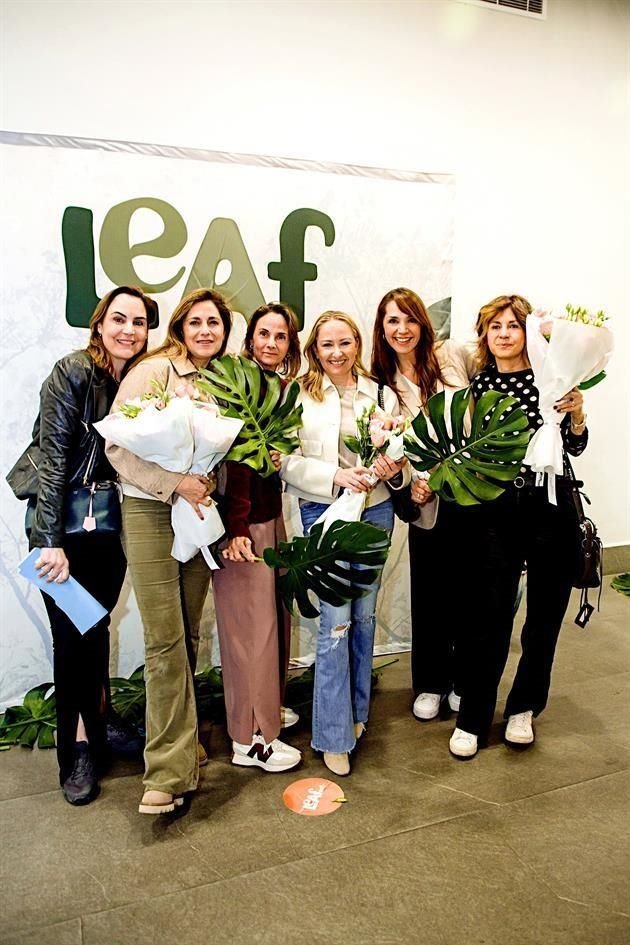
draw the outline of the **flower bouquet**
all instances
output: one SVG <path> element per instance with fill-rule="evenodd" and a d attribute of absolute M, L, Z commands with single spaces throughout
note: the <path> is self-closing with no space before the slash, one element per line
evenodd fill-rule
<path fill-rule="evenodd" d="M 142 396 L 121 404 L 118 410 L 94 425 L 105 439 L 128 450 L 143 460 L 154 463 L 171 472 L 207 474 L 227 452 L 241 429 L 242 421 L 221 416 L 216 405 L 199 400 L 196 392 L 186 384 L 173 395 L 164 386 L 154 382 L 151 391 Z M 203 520 L 198 517 L 191 505 L 180 497 L 175 497 L 171 512 L 174 540 L 171 552 L 173 557 L 182 562 L 189 561 L 200 549 L 209 567 L 214 569 L 218 567 L 208 547 L 217 541 L 224 533 L 224 528 L 215 504 L 202 508 Z"/>
<path fill-rule="evenodd" d="M 344 444 L 354 453 L 358 455 L 362 466 L 370 469 L 378 455 L 383 454 L 395 461 L 400 461 L 404 456 L 404 434 L 410 422 L 402 416 L 391 417 L 374 404 L 364 408 L 356 420 L 357 436 L 344 436 Z M 366 503 L 367 493 L 355 491 L 346 487 L 335 501 L 331 503 L 314 524 L 323 523 L 325 532 L 334 521 L 351 522 L 359 522 Z M 378 481 L 372 470 L 366 478 L 370 486 L 374 486 Z"/>
<path fill-rule="evenodd" d="M 544 423 L 532 436 L 524 460 L 537 475 L 537 481 L 541 486 L 547 474 L 549 501 L 556 505 L 555 476 L 563 474 L 562 441 L 560 426 L 564 415 L 554 410 L 554 404 L 575 386 L 585 389 L 592 386 L 605 376 L 604 370 L 613 348 L 613 336 L 603 323 L 608 319 L 602 311 L 592 314 L 582 308 L 567 305 L 565 317 L 555 317 L 549 313 L 539 312 L 528 315 L 526 325 L 527 351 L 540 397 L 539 408 Z"/>

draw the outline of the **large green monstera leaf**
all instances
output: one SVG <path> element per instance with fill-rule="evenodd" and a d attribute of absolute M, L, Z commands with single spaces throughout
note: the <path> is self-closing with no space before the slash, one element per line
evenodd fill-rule
<path fill-rule="evenodd" d="M 298 445 L 297 431 L 302 425 L 301 417 L 302 406 L 295 406 L 300 387 L 293 381 L 284 392 L 279 376 L 261 370 L 255 362 L 242 357 L 224 356 L 199 372 L 204 376 L 196 382 L 200 390 L 214 398 L 224 415 L 244 421 L 242 429 L 228 453 L 226 459 L 244 463 L 266 477 L 275 472 L 269 451 L 276 450 L 283 454 L 291 454 Z"/>
<path fill-rule="evenodd" d="M 55 746 L 54 734 L 56 727 L 56 702 L 54 694 L 47 695 L 52 686 L 52 682 L 46 682 L 33 688 L 25 695 L 22 706 L 8 707 L 0 720 L 0 749 L 5 749 L 16 743 L 32 749 L 36 742 L 39 748 L 51 748 Z"/>
<path fill-rule="evenodd" d="M 308 536 L 295 538 L 289 543 L 280 543 L 277 549 L 267 547 L 262 554 L 267 566 L 285 570 L 278 582 L 281 595 L 288 610 L 292 611 L 294 602 L 303 616 L 309 618 L 318 616 L 319 612 L 309 597 L 309 591 L 333 606 L 339 606 L 364 594 L 376 578 L 378 569 L 385 563 L 390 543 L 389 537 L 384 530 L 365 522 L 350 522 L 334 521 L 324 533 L 322 524 L 313 526 Z"/>
<path fill-rule="evenodd" d="M 469 388 L 455 393 L 452 398 L 450 412 L 450 433 L 445 416 L 445 395 L 443 391 L 429 398 L 426 407 L 432 431 L 423 412 L 412 421 L 413 435 L 405 436 L 405 452 L 412 466 L 419 471 L 431 471 L 429 485 L 441 498 L 463 505 L 474 505 L 497 498 L 505 490 L 501 484 L 513 481 L 518 474 L 526 451 L 530 435 L 527 418 L 515 399 L 494 390 L 485 392 L 476 404 L 472 416 L 470 434 L 466 434 L 464 422 L 472 393 Z"/>

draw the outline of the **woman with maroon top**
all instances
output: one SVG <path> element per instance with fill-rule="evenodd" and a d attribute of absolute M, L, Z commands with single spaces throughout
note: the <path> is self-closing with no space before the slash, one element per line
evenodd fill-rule
<path fill-rule="evenodd" d="M 294 767 L 301 759 L 300 751 L 278 740 L 281 726 L 281 699 L 286 675 L 290 626 L 289 617 L 278 595 L 275 572 L 257 558 L 264 549 L 286 539 L 282 511 L 282 484 L 277 474 L 264 478 L 243 463 L 226 462 L 220 476 L 220 490 L 223 494 L 223 518 L 228 540 L 223 552 L 224 569 L 214 572 L 213 586 L 222 664 L 228 732 L 233 741 L 233 764 L 247 766 L 257 766 L 266 771 L 283 771 Z M 301 362 L 296 320 L 289 308 L 279 303 L 271 303 L 256 310 L 249 324 L 245 339 L 245 354 L 267 371 L 295 374 Z"/>

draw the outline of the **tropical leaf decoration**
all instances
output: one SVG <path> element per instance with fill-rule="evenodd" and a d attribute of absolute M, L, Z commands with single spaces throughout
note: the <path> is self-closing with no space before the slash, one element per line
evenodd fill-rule
<path fill-rule="evenodd" d="M 405 436 L 405 453 L 413 467 L 419 471 L 431 471 L 429 485 L 441 498 L 462 505 L 474 505 L 497 498 L 504 490 L 503 484 L 512 481 L 518 475 L 530 436 L 527 418 L 516 399 L 494 390 L 487 391 L 479 399 L 472 414 L 470 435 L 465 433 L 464 422 L 471 396 L 471 389 L 458 391 L 453 395 L 450 412 L 450 433 L 445 416 L 445 395 L 443 390 L 427 400 L 426 409 L 433 428 L 431 432 L 424 413 L 420 412 L 412 422 L 413 436 Z"/>
<path fill-rule="evenodd" d="M 54 732 L 57 726 L 56 713 L 56 702 L 54 694 L 47 695 L 52 686 L 52 682 L 46 682 L 31 689 L 25 696 L 21 706 L 8 707 L 0 720 L 0 749 L 4 750 L 16 744 L 31 748 L 37 743 L 38 748 L 55 748 Z"/>
<path fill-rule="evenodd" d="M 624 572 L 614 577 L 611 583 L 611 587 L 625 596 L 630 597 L 630 572 Z"/>
<path fill-rule="evenodd" d="M 324 523 L 313 526 L 308 536 L 294 538 L 292 542 L 281 542 L 277 549 L 267 547 L 262 554 L 268 566 L 286 571 L 279 577 L 278 586 L 286 607 L 292 613 L 294 602 L 303 616 L 309 618 L 318 616 L 319 612 L 309 597 L 309 591 L 333 606 L 338 606 L 364 595 L 377 576 L 377 570 L 385 563 L 390 543 L 389 537 L 384 530 L 365 522 L 350 522 L 334 521 L 324 533 Z"/>
<path fill-rule="evenodd" d="M 144 666 L 140 666 L 133 672 L 129 678 L 115 677 L 110 679 L 111 699 L 113 708 L 123 721 L 134 724 L 144 723 L 146 700 L 144 673 Z"/>
<path fill-rule="evenodd" d="M 202 378 L 197 381 L 197 387 L 216 401 L 224 415 L 245 421 L 242 428 L 225 459 L 246 464 L 265 477 L 276 472 L 269 453 L 272 449 L 284 454 L 291 454 L 298 446 L 297 430 L 302 426 L 302 407 L 296 404 L 300 386 L 294 381 L 286 389 L 286 395 L 279 377 L 275 374 L 263 371 L 255 362 L 242 357 L 225 356 L 209 364 L 209 368 L 201 370 Z"/>

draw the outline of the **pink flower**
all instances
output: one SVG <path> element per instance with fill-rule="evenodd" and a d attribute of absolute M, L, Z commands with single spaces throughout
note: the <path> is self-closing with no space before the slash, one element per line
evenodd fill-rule
<path fill-rule="evenodd" d="M 388 438 L 385 432 L 385 425 L 383 420 L 378 418 L 373 418 L 369 423 L 369 433 L 372 444 L 376 449 L 382 448 L 386 443 Z"/>

